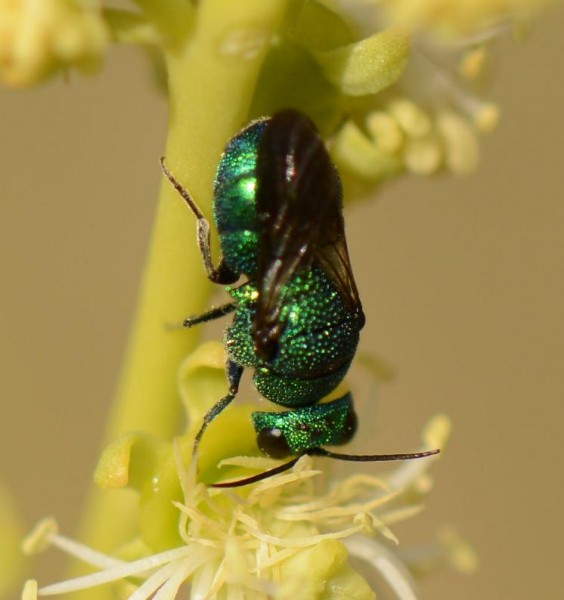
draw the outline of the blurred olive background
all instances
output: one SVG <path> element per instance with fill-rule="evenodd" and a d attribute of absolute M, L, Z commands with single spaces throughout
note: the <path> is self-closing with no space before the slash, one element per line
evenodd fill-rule
<path fill-rule="evenodd" d="M 562 439 L 564 379 L 564 117 L 564 82 L 560 60 L 564 53 L 563 16 L 560 12 L 538 23 L 525 46 L 503 41 L 492 94 L 503 108 L 499 129 L 483 141 L 481 167 L 469 178 L 408 179 L 382 188 L 375 202 L 358 204 L 346 214 L 351 253 L 368 320 L 362 347 L 387 359 L 397 370 L 397 378 L 380 391 L 377 421 L 360 424 L 372 434 L 373 452 L 410 451 L 417 445 L 422 424 L 433 414 L 444 411 L 452 418 L 455 434 L 444 459 L 434 470 L 436 486 L 424 514 L 396 530 L 405 543 L 424 543 L 442 523 L 454 524 L 477 548 L 482 563 L 476 576 L 464 576 L 446 570 L 423 581 L 424 597 L 441 599 L 562 598 L 561 561 L 564 554 Z M 32 91 L 0 91 L 0 216 L 2 433 L 0 437 L 0 483 L 14 495 L 26 528 L 46 514 L 56 514 L 64 531 L 72 534 L 98 454 L 100 436 L 118 374 L 150 229 L 160 175 L 158 159 L 164 148 L 166 118 L 164 101 L 152 88 L 144 61 L 134 50 L 114 49 L 101 76 L 88 80 L 73 74 L 67 82 L 53 82 Z"/>

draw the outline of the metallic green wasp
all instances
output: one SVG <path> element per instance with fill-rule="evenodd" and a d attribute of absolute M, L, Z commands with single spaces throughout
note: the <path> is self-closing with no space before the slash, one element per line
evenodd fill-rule
<path fill-rule="evenodd" d="M 226 287 L 233 301 L 186 320 L 183 326 L 190 327 L 234 312 L 233 323 L 226 329 L 224 342 L 228 357 L 226 370 L 229 386 L 228 394 L 217 402 L 205 416 L 194 443 L 194 454 L 206 427 L 235 399 L 244 368 L 253 368 L 255 388 L 269 401 L 289 409 L 283 412 L 255 412 L 252 416 L 260 450 L 272 458 L 296 457 L 280 467 L 241 481 L 217 485 L 244 485 L 291 467 L 302 454 L 314 454 L 349 460 L 371 461 L 416 458 L 429 453 L 365 456 L 335 454 L 325 449 L 325 445 L 341 445 L 351 440 L 356 430 L 357 422 L 350 393 L 332 402 L 318 403 L 336 388 L 346 374 L 353 359 L 365 320 L 347 249 L 342 211 L 342 191 L 340 177 L 314 125 L 308 117 L 294 110 L 286 110 L 253 122 L 230 141 L 220 161 L 215 179 L 213 209 L 223 257 L 217 267 L 213 265 L 210 248 L 209 224 L 188 192 L 162 164 L 165 174 L 197 217 L 198 242 L 209 279 Z M 242 277 L 246 278 L 240 285 L 230 286 Z"/>

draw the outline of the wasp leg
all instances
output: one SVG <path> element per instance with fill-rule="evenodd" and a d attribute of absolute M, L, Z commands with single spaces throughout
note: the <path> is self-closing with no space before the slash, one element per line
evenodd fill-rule
<path fill-rule="evenodd" d="M 234 273 L 227 267 L 222 259 L 217 267 L 213 265 L 210 241 L 210 226 L 208 221 L 190 194 L 169 170 L 166 165 L 164 157 L 161 157 L 161 164 L 163 172 L 173 186 L 185 201 L 197 219 L 197 238 L 199 247 L 208 277 L 212 282 L 225 285 L 226 284 L 234 283 L 239 278 L 239 274 Z"/>
<path fill-rule="evenodd" d="M 204 416 L 202 425 L 195 438 L 193 448 L 193 456 L 197 453 L 198 447 L 201 439 L 208 426 L 234 399 L 238 391 L 239 385 L 244 368 L 228 359 L 226 370 L 229 386 L 228 394 L 219 400 Z"/>
<path fill-rule="evenodd" d="M 236 303 L 232 302 L 220 306 L 214 307 L 208 311 L 200 315 L 186 318 L 182 323 L 182 327 L 189 328 L 195 325 L 220 318 L 232 312 L 236 309 Z"/>

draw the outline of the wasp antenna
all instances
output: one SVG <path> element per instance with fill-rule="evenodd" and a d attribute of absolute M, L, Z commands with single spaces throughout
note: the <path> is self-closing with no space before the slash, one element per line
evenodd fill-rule
<path fill-rule="evenodd" d="M 295 458 L 272 469 L 263 472 L 253 476 L 238 480 L 213 484 L 209 487 L 220 488 L 231 488 L 244 486 L 261 481 L 290 469 L 297 463 L 301 456 Z"/>
<path fill-rule="evenodd" d="M 422 458 L 438 454 L 440 449 L 419 452 L 415 453 L 393 454 L 371 455 L 354 455 L 335 453 L 322 448 L 315 448 L 307 452 L 307 454 L 326 457 L 344 461 L 361 462 L 375 462 L 384 461 L 407 460 Z"/>
<path fill-rule="evenodd" d="M 354 462 L 375 462 L 386 461 L 407 460 L 423 458 L 435 455 L 440 453 L 440 449 L 436 449 L 414 453 L 393 454 L 371 455 L 353 455 L 337 453 L 321 448 L 311 449 L 304 453 L 311 456 L 320 456 L 340 460 Z M 281 473 L 290 469 L 298 462 L 302 455 L 301 455 L 277 467 L 249 477 L 238 480 L 213 484 L 209 487 L 220 488 L 230 488 L 246 486 L 266 479 Z"/>

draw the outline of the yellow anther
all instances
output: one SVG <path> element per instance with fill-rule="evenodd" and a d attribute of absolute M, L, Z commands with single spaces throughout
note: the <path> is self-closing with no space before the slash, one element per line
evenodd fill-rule
<path fill-rule="evenodd" d="M 402 98 L 391 102 L 388 109 L 390 113 L 396 120 L 401 128 L 408 136 L 420 138 L 429 134 L 432 128 L 431 121 L 429 117 L 417 104 L 410 100 Z"/>
<path fill-rule="evenodd" d="M 438 140 L 430 136 L 426 139 L 412 139 L 407 142 L 404 153 L 404 162 L 407 169 L 411 172 L 422 175 L 426 175 L 436 172 L 440 165 L 442 160 L 442 150 Z"/>
<path fill-rule="evenodd" d="M 366 126 L 368 131 L 372 136 L 377 145 L 385 151 L 391 153 L 397 152 L 401 147 L 404 137 L 397 121 L 388 113 L 381 111 L 377 111 L 369 114 L 366 120 Z"/>
<path fill-rule="evenodd" d="M 487 51 L 485 46 L 480 46 L 473 49 L 463 55 L 459 67 L 460 74 L 467 79 L 474 80 L 482 74 L 485 62 L 487 58 Z"/>
<path fill-rule="evenodd" d="M 446 154 L 445 159 L 447 167 L 455 174 L 467 174 L 471 172 L 476 168 L 479 158 L 479 151 L 478 144 L 475 133 L 469 122 L 455 112 L 442 112 L 437 119 L 437 127 L 443 140 Z"/>

